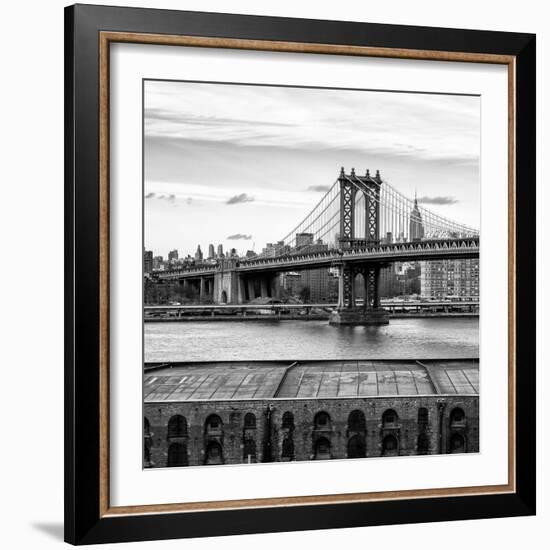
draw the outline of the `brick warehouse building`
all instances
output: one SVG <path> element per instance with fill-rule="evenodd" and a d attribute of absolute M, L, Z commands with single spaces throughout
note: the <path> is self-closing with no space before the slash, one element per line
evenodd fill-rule
<path fill-rule="evenodd" d="M 218 363 L 147 365 L 144 378 L 144 467 L 194 466 L 208 464 L 234 464 L 250 462 L 332 459 L 427 454 L 479 452 L 478 416 L 479 372 L 477 360 L 425 361 L 357 361 Z"/>

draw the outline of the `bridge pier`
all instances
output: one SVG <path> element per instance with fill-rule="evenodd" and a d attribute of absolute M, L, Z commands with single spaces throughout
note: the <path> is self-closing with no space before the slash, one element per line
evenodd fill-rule
<path fill-rule="evenodd" d="M 275 299 L 280 299 L 280 278 L 278 274 L 275 275 L 271 277 L 270 283 L 271 297 Z"/>
<path fill-rule="evenodd" d="M 343 264 L 340 269 L 339 290 L 338 307 L 330 313 L 329 323 L 333 325 L 383 325 L 389 323 L 389 313 L 379 305 L 378 284 L 381 265 L 377 264 L 356 268 Z M 357 306 L 354 286 L 355 276 L 360 273 L 364 276 L 364 298 L 362 307 Z"/>
<path fill-rule="evenodd" d="M 252 279 L 248 278 L 247 282 L 248 294 L 248 301 L 250 301 L 254 300 L 256 296 L 255 297 L 254 283 Z"/>
<path fill-rule="evenodd" d="M 212 297 L 214 303 L 221 304 L 234 304 L 241 303 L 242 293 L 241 275 L 237 271 L 237 260 L 232 259 L 222 259 L 216 268 L 216 271 L 214 275 Z"/>
<path fill-rule="evenodd" d="M 199 302 L 202 302 L 201 303 L 205 301 L 207 296 L 207 286 L 206 279 L 203 277 L 200 278 L 199 293 Z"/>

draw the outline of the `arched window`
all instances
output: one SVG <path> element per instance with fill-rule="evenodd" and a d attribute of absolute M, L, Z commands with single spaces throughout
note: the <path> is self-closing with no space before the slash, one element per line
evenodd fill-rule
<path fill-rule="evenodd" d="M 294 460 L 294 443 L 292 438 L 288 437 L 283 440 L 282 448 L 281 461 L 290 461 Z"/>
<path fill-rule="evenodd" d="M 418 436 L 417 447 L 417 453 L 420 455 L 425 455 L 429 453 L 429 449 L 430 445 L 428 436 L 424 433 L 422 433 Z"/>
<path fill-rule="evenodd" d="M 180 415 L 174 415 L 169 419 L 168 426 L 168 438 L 181 437 L 187 436 L 187 422 L 184 416 Z"/>
<path fill-rule="evenodd" d="M 348 420 L 348 427 L 349 431 L 366 431 L 366 423 L 365 416 L 363 412 L 359 410 L 355 410 L 350 413 Z"/>
<path fill-rule="evenodd" d="M 168 456 L 167 465 L 168 467 L 187 466 L 188 464 L 187 455 L 187 451 L 186 446 L 182 443 L 171 443 L 168 449 Z"/>
<path fill-rule="evenodd" d="M 427 408 L 421 407 L 418 411 L 418 424 L 419 430 L 426 430 L 428 426 L 429 420 L 429 413 Z"/>
<path fill-rule="evenodd" d="M 206 435 L 213 436 L 221 436 L 223 432 L 223 424 L 221 419 L 218 415 L 214 414 L 209 416 L 206 420 L 205 425 L 205 431 Z"/>
<path fill-rule="evenodd" d="M 330 441 L 326 438 L 322 437 L 317 440 L 315 444 L 314 453 L 314 460 L 326 460 L 331 458 L 330 447 Z"/>
<path fill-rule="evenodd" d="M 256 443 L 252 438 L 248 438 L 244 440 L 243 451 L 243 458 L 244 462 L 252 463 L 250 462 L 256 462 Z"/>
<path fill-rule="evenodd" d="M 326 412 L 323 411 L 316 414 L 314 421 L 315 430 L 330 430 L 330 426 L 331 422 L 330 417 Z"/>
<path fill-rule="evenodd" d="M 285 429 L 293 429 L 294 427 L 294 418 L 293 414 L 289 411 L 287 411 L 283 414 L 282 421 L 282 428 Z"/>
<path fill-rule="evenodd" d="M 450 453 L 454 454 L 457 453 L 465 453 L 465 439 L 461 434 L 455 433 L 451 436 L 450 445 Z"/>
<path fill-rule="evenodd" d="M 254 414 L 252 413 L 247 413 L 244 418 L 244 425 L 245 429 L 255 429 L 256 427 L 256 418 Z"/>
<path fill-rule="evenodd" d="M 144 417 L 143 429 L 144 431 L 144 437 L 148 437 L 151 435 L 150 430 L 150 423 L 147 417 Z"/>
<path fill-rule="evenodd" d="M 382 444 L 382 456 L 396 456 L 398 453 L 398 443 L 396 437 L 392 435 L 388 435 L 383 438 Z"/>
<path fill-rule="evenodd" d="M 144 443 L 144 462 L 146 467 L 149 466 L 150 466 L 150 446 L 146 440 Z"/>
<path fill-rule="evenodd" d="M 384 427 L 388 427 L 393 426 L 398 422 L 398 416 L 396 412 L 392 409 L 387 409 L 383 414 L 382 419 L 382 423 Z"/>
<path fill-rule="evenodd" d="M 220 444 L 216 442 L 212 442 L 207 445 L 205 456 L 205 465 L 218 465 L 223 464 L 223 456 L 222 449 Z"/>
<path fill-rule="evenodd" d="M 462 408 L 456 408 L 451 411 L 450 416 L 450 421 L 451 425 L 456 424 L 461 424 L 465 422 L 465 414 Z"/>
<path fill-rule="evenodd" d="M 364 436 L 359 435 L 355 435 L 349 439 L 347 449 L 347 454 L 348 458 L 362 458 L 366 457 L 366 445 Z"/>
<path fill-rule="evenodd" d="M 145 467 L 150 466 L 150 449 L 152 440 L 151 435 L 150 428 L 150 424 L 148 418 L 144 417 L 143 429 L 144 433 L 143 451 L 144 453 L 144 463 Z"/>

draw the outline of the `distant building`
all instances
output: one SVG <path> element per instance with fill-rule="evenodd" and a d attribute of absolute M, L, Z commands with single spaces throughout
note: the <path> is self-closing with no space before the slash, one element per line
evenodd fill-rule
<path fill-rule="evenodd" d="M 399 280 L 397 273 L 395 264 L 390 264 L 390 266 L 381 269 L 378 283 L 379 295 L 382 298 L 389 298 L 397 296 L 401 294 Z M 360 297 L 364 297 L 364 284 L 361 284 L 360 288 L 356 290 L 356 295 Z"/>
<path fill-rule="evenodd" d="M 154 270 L 158 270 L 164 267 L 163 264 L 163 257 L 161 256 L 155 256 L 153 259 L 153 268 Z"/>
<path fill-rule="evenodd" d="M 391 244 L 395 241 L 393 241 L 393 236 L 392 232 L 387 232 L 385 238 L 384 236 L 381 240 L 381 244 Z"/>
<path fill-rule="evenodd" d="M 202 261 L 203 259 L 203 253 L 202 253 L 200 245 L 198 245 L 197 250 L 195 253 L 195 261 Z"/>
<path fill-rule="evenodd" d="M 252 250 L 247 250 L 246 254 L 245 255 L 247 259 L 249 259 L 253 258 L 257 256 L 256 252 L 255 252 Z"/>
<path fill-rule="evenodd" d="M 328 268 L 321 268 L 319 269 L 305 270 L 301 272 L 301 284 L 302 288 L 309 288 L 309 300 L 311 303 L 328 302 L 329 286 L 329 272 Z"/>
<path fill-rule="evenodd" d="M 312 233 L 297 233 L 296 236 L 296 248 L 302 248 L 309 245 L 313 244 L 314 234 Z"/>
<path fill-rule="evenodd" d="M 336 296 L 332 296 L 334 302 L 337 298 L 337 279 L 331 274 L 327 268 L 308 270 L 297 272 L 290 272 L 282 273 L 280 279 L 281 285 L 288 295 L 301 298 L 303 300 L 312 303 L 331 302 L 331 293 L 336 292 Z M 336 279 L 336 286 L 330 284 L 333 279 Z"/>
<path fill-rule="evenodd" d="M 286 246 L 284 241 L 279 241 L 275 244 L 271 243 L 267 243 L 263 249 L 261 254 L 265 257 L 274 257 L 289 253 L 291 248 L 287 245 Z"/>
<path fill-rule="evenodd" d="M 179 256 L 178 255 L 178 251 L 176 248 L 168 253 L 168 262 L 170 262 L 178 260 Z"/>
<path fill-rule="evenodd" d="M 218 244 L 217 251 L 217 257 L 220 258 L 224 258 L 223 246 L 222 244 Z"/>
<path fill-rule="evenodd" d="M 442 299 L 452 297 L 459 299 L 467 299 L 471 298 L 475 300 L 479 299 L 479 258 L 472 259 L 444 260 L 427 261 L 421 262 L 421 273 L 420 277 L 421 285 L 421 296 L 428 298 Z"/>
<path fill-rule="evenodd" d="M 209 244 L 208 251 L 208 259 L 214 259 L 215 257 L 215 251 L 214 246 L 213 244 Z"/>
<path fill-rule="evenodd" d="M 416 196 L 415 194 L 414 206 L 412 212 L 411 210 L 409 225 L 409 241 L 418 241 L 424 238 L 424 228 L 421 214 L 418 205 Z"/>
<path fill-rule="evenodd" d="M 144 272 L 146 273 L 150 273 L 153 269 L 153 252 L 151 251 L 145 250 L 144 253 Z"/>
<path fill-rule="evenodd" d="M 295 272 L 286 272 L 280 274 L 280 284 L 287 295 L 299 298 L 311 303 L 336 302 L 338 297 L 338 278 L 331 273 L 328 268 L 322 268 Z"/>
<path fill-rule="evenodd" d="M 285 291 L 289 296 L 298 296 L 301 286 L 301 272 L 287 272 L 285 273 L 281 273 L 280 277 L 280 281 L 281 285 Z"/>

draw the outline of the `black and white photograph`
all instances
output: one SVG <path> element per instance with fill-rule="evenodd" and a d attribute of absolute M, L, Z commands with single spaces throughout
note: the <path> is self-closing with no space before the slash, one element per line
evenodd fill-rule
<path fill-rule="evenodd" d="M 318 88 L 214 82 L 143 80 L 143 304 L 144 358 L 143 391 L 144 468 L 372 458 L 479 452 L 479 392 L 480 97 L 395 90 Z"/>

